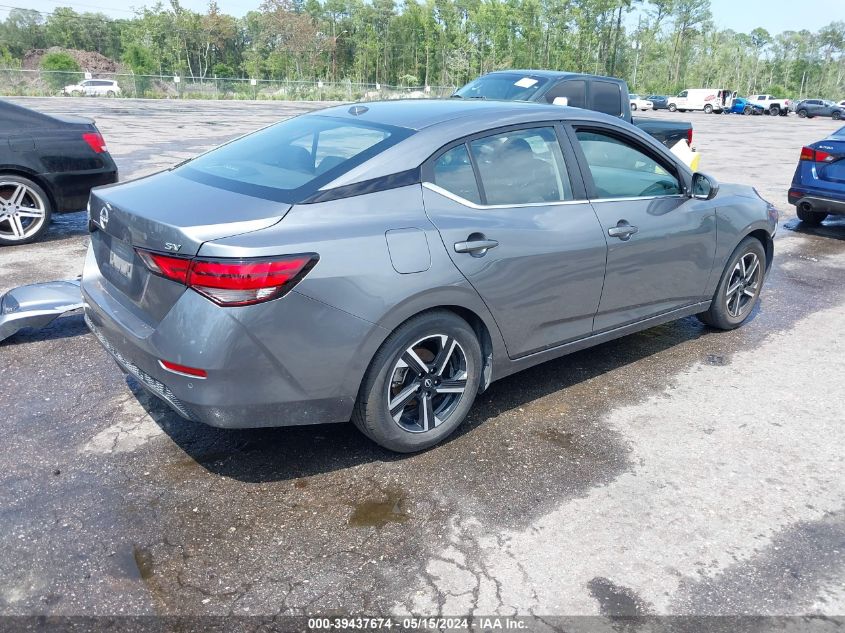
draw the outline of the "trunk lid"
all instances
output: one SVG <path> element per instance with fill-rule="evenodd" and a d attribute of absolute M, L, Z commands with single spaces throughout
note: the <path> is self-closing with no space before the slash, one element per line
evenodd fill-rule
<path fill-rule="evenodd" d="M 100 273 L 120 292 L 115 297 L 136 316 L 153 326 L 165 315 L 185 290 L 185 286 L 152 274 L 140 259 L 134 249 L 139 248 L 187 257 L 195 256 L 204 242 L 254 231 L 269 227 L 281 220 L 290 209 L 291 205 L 228 191 L 181 177 L 171 172 L 164 172 L 136 181 L 98 188 L 92 192 L 90 202 L 91 243 Z"/>
<path fill-rule="evenodd" d="M 822 180 L 840 183 L 845 183 L 845 137 L 841 136 L 832 136 L 809 146 L 819 153 L 824 152 L 825 160 L 819 161 L 817 157 L 816 166 L 818 177 Z"/>

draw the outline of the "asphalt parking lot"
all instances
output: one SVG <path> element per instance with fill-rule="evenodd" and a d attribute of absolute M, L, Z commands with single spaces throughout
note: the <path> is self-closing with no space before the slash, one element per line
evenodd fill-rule
<path fill-rule="evenodd" d="M 479 398 L 465 426 L 446 444 L 415 456 L 397 456 L 372 445 L 349 424 L 230 432 L 183 421 L 125 379 L 78 316 L 66 317 L 44 331 L 23 331 L 0 345 L 0 416 L 4 439 L 0 465 L 0 613 L 7 615 L 396 613 L 586 615 L 710 614 L 845 615 L 845 338 L 845 221 L 829 220 L 819 229 L 803 230 L 784 199 L 801 146 L 841 126 L 831 120 L 660 113 L 643 115 L 693 121 L 702 170 L 723 181 L 754 185 L 782 211 L 774 265 L 753 320 L 741 330 L 716 334 L 691 317 L 560 359 L 497 382 Z M 321 104 L 70 99 L 20 99 L 31 108 L 94 116 L 125 179 L 153 172 L 245 132 Z M 74 277 L 80 272 L 87 239 L 83 212 L 58 217 L 43 242 L 0 250 L 0 292 L 25 283 Z"/>

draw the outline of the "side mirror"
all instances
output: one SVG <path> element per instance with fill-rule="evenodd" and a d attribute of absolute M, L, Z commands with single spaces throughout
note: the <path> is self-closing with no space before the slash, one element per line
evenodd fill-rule
<path fill-rule="evenodd" d="M 711 200 L 716 196 L 719 190 L 719 183 L 712 177 L 700 172 L 696 172 L 693 176 L 692 181 L 692 197 L 701 200 Z"/>
<path fill-rule="evenodd" d="M 568 98 L 566 97 L 555 97 L 553 101 L 553 105 L 564 106 L 568 106 Z"/>

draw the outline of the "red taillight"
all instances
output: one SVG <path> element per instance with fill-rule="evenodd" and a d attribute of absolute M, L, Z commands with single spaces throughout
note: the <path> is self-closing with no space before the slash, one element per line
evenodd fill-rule
<path fill-rule="evenodd" d="M 187 285 L 188 275 L 191 263 L 191 259 L 170 256 L 148 251 L 138 249 L 137 252 L 139 256 L 145 264 L 152 272 L 164 277 L 178 282 Z"/>
<path fill-rule="evenodd" d="M 244 259 L 191 259 L 171 256 L 138 249 L 137 253 L 152 272 L 188 286 L 221 306 L 239 306 L 253 304 L 281 297 L 305 276 L 320 258 L 314 253 L 268 258 Z"/>
<path fill-rule="evenodd" d="M 83 140 L 88 144 L 95 153 L 102 153 L 108 151 L 103 136 L 98 132 L 89 132 L 82 135 Z"/>
<path fill-rule="evenodd" d="M 835 157 L 829 153 L 813 149 L 805 146 L 801 149 L 800 160 L 804 160 L 818 162 L 832 162 Z"/>
<path fill-rule="evenodd" d="M 694 128 L 690 127 L 687 132 L 687 141 L 689 146 L 692 147 L 693 139 L 693 129 Z"/>
<path fill-rule="evenodd" d="M 159 364 L 165 369 L 174 373 L 191 377 L 199 378 L 203 379 L 207 377 L 207 373 L 205 370 L 191 367 L 159 359 Z"/>

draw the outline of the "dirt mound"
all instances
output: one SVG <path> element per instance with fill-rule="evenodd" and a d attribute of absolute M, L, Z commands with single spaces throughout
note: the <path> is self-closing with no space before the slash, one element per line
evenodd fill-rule
<path fill-rule="evenodd" d="M 59 47 L 52 47 L 47 49 L 33 49 L 25 53 L 22 62 L 22 68 L 32 70 L 39 69 L 42 58 L 48 53 L 59 52 L 65 52 L 72 56 L 80 66 L 83 71 L 94 73 L 113 73 L 121 71 L 121 65 L 115 61 L 97 52 L 71 49 L 67 49 Z"/>

